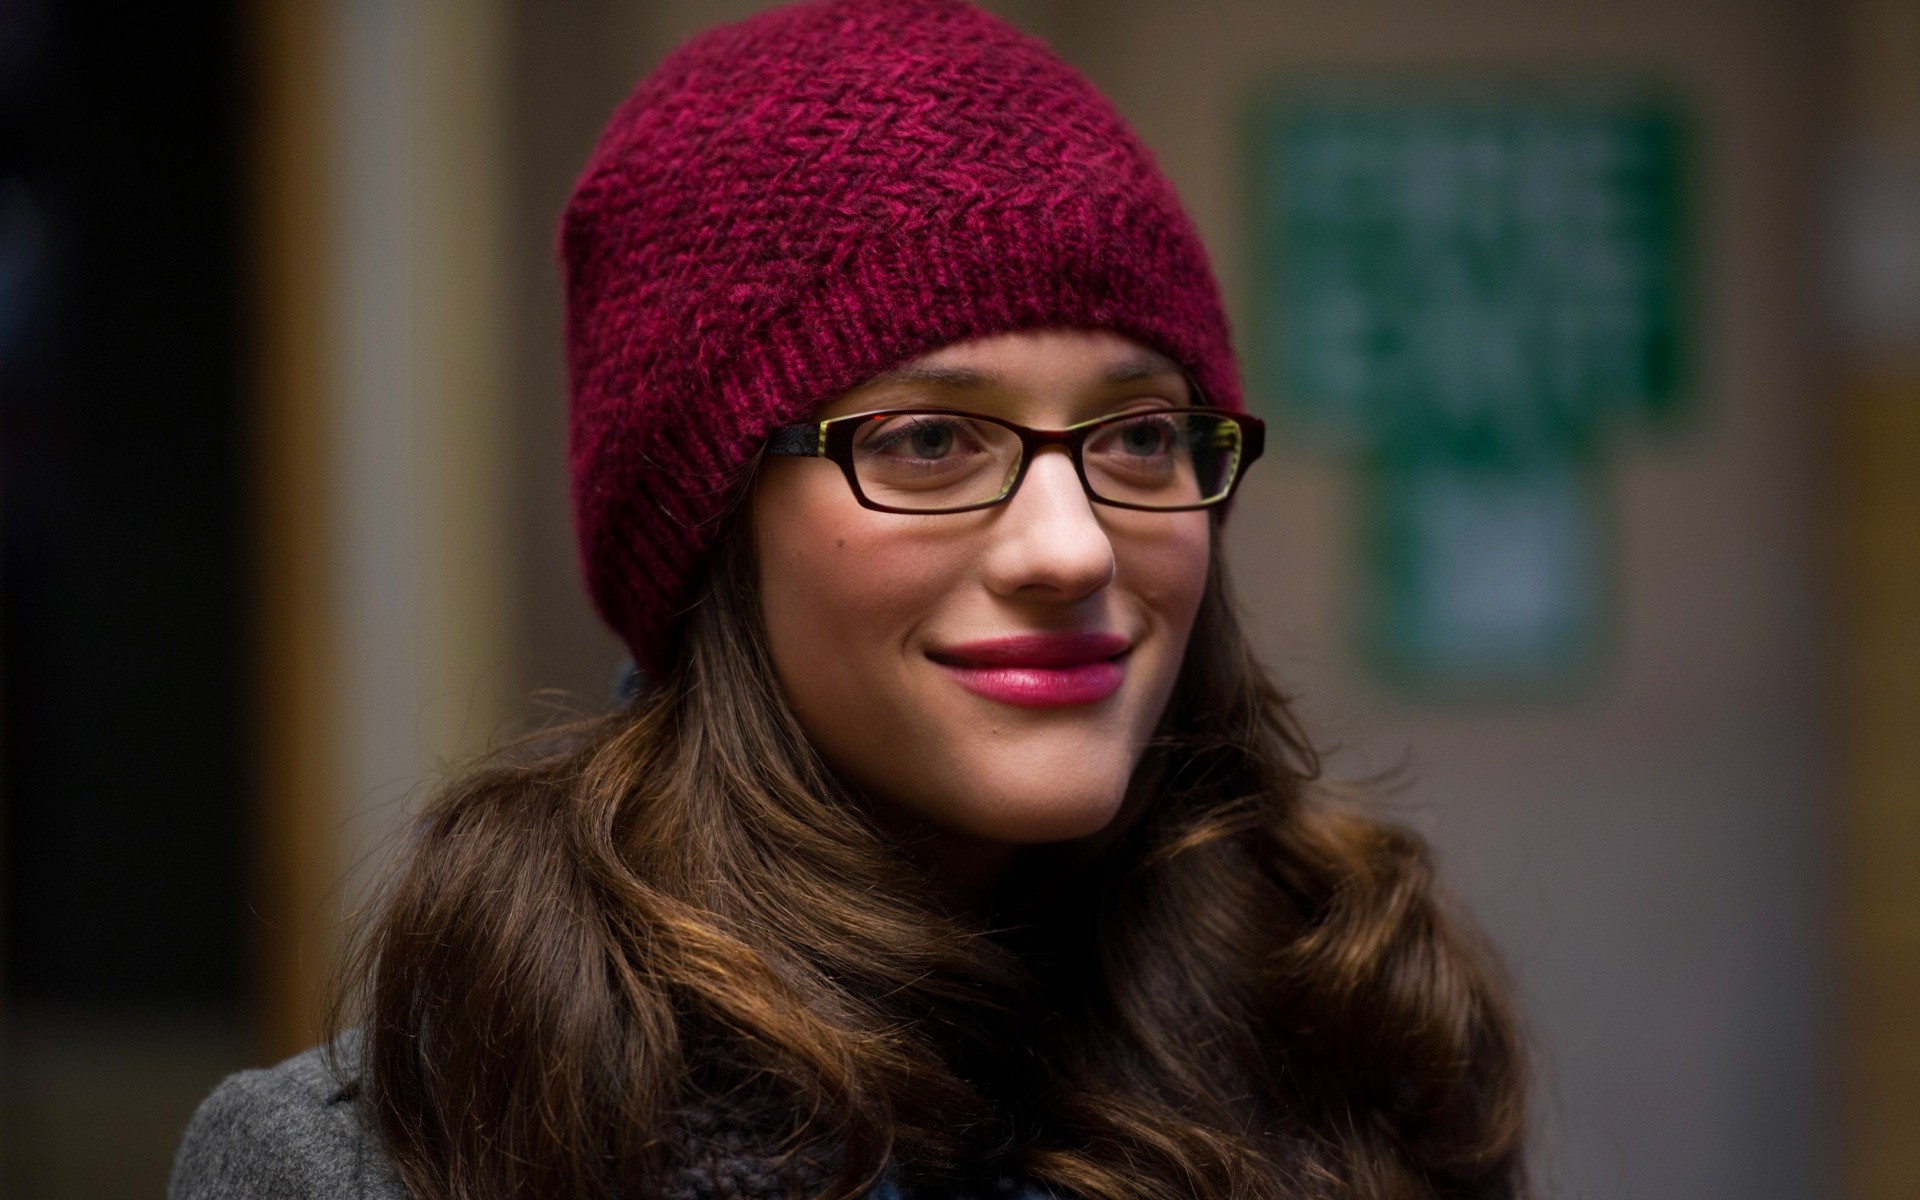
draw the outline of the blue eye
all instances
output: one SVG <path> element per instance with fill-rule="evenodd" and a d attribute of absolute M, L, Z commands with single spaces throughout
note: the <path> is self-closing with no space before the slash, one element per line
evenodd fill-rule
<path fill-rule="evenodd" d="M 1092 440 L 1089 449 L 1097 454 L 1146 459 L 1172 454 L 1179 448 L 1180 432 L 1173 417 L 1156 412 L 1118 422 L 1099 431 Z"/>
<path fill-rule="evenodd" d="M 933 459 L 944 456 L 954 446 L 954 432 L 950 425 L 930 423 L 923 423 L 916 426 L 901 438 L 916 457 Z"/>
<path fill-rule="evenodd" d="M 874 433 L 863 439 L 859 447 L 863 455 L 882 455 L 930 461 L 937 461 L 968 449 L 962 442 L 969 430 L 961 419 L 917 415 L 881 422 Z"/>
<path fill-rule="evenodd" d="M 1128 452 L 1139 455 L 1165 454 L 1171 447 L 1173 436 L 1172 424 L 1164 420 L 1144 420 L 1129 422 L 1122 427 L 1120 441 L 1122 448 Z"/>

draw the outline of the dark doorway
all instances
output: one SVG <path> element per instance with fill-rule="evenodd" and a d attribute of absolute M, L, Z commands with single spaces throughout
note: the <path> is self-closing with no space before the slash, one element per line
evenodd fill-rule
<path fill-rule="evenodd" d="M 43 0 L 0 0 L 0 486 L 4 486 L 4 603 L 0 608 L 4 720 L 4 917 L 6 1178 L 25 1195 L 81 1194 L 119 1180 L 155 1195 L 167 1146 L 245 1035 L 249 968 L 244 896 L 252 748 L 242 340 L 244 128 L 239 12 L 233 3 L 61 6 Z"/>

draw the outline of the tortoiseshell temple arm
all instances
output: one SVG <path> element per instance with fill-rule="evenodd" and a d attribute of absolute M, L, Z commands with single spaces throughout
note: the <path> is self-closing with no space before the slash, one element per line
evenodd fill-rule
<path fill-rule="evenodd" d="M 768 455 L 814 457 L 823 456 L 825 439 L 821 423 L 807 423 L 778 427 L 771 432 L 765 445 L 764 453 Z"/>

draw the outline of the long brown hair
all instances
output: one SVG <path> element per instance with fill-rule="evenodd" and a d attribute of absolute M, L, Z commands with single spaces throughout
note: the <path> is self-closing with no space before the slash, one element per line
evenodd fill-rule
<path fill-rule="evenodd" d="M 1086 1200 L 1278 1200 L 1282 1197 L 1508 1197 L 1522 1194 L 1526 1066 L 1492 956 L 1437 897 L 1424 842 L 1321 781 L 1317 756 L 1244 641 L 1218 553 L 1177 686 L 1119 820 L 1085 844 L 1036 848 L 992 920 L 954 911 L 814 753 L 778 689 L 760 623 L 749 524 L 736 515 L 685 628 L 678 664 L 628 706 L 520 738 L 444 789 L 422 812 L 349 975 L 365 1034 L 364 1098 L 404 1181 L 418 1198 L 658 1196 L 682 1112 L 696 1099 L 772 1104 L 792 1118 L 785 1145 L 830 1147 L 832 1200 L 857 1195 L 891 1162 L 907 1181 L 1014 1174 Z"/>

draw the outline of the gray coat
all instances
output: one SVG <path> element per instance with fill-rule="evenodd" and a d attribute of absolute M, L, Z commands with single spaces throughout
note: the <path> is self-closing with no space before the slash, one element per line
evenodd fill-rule
<path fill-rule="evenodd" d="M 382 1141 L 363 1120 L 360 1106 L 344 1094 L 344 1080 L 329 1071 L 322 1047 L 316 1047 L 268 1069 L 243 1071 L 228 1077 L 198 1106 L 177 1153 L 168 1191 L 169 1200 L 408 1200 L 409 1195 L 395 1174 Z M 334 1045 L 343 1077 L 357 1070 L 359 1038 L 354 1030 Z"/>
<path fill-rule="evenodd" d="M 319 1046 L 267 1069 L 243 1071 L 228 1077 L 202 1102 L 189 1124 L 177 1154 L 168 1192 L 171 1200 L 410 1200 L 376 1131 L 365 1120 L 361 1104 L 346 1095 L 346 1083 L 358 1072 L 360 1032 L 351 1029 L 334 1044 L 337 1076 Z M 742 1122 L 740 1114 L 697 1111 L 689 1114 L 698 1135 L 698 1151 L 678 1164 L 662 1190 L 664 1200 L 789 1200 L 792 1184 L 776 1162 L 759 1151 L 753 1126 Z M 944 1195 L 940 1200 L 1056 1200 L 1042 1189 L 1003 1177 L 977 1191 Z M 868 1193 L 867 1200 L 902 1200 L 902 1190 L 886 1177 Z"/>

